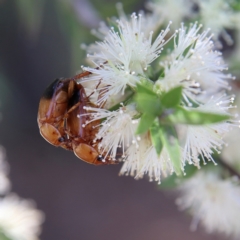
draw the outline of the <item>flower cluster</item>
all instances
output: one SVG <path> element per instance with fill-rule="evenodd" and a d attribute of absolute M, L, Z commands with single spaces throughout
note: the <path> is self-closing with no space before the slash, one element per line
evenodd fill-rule
<path fill-rule="evenodd" d="M 39 240 L 38 236 L 41 230 L 39 225 L 43 222 L 44 217 L 42 212 L 36 209 L 35 204 L 33 201 L 22 199 L 15 194 L 12 193 L 0 199 L 0 221 L 1 233 L 8 237 L 9 239 L 14 240 L 20 240 L 18 239 L 27 240 Z"/>
<path fill-rule="evenodd" d="M 155 14 L 160 18 L 161 18 L 163 23 L 170 20 L 173 21 L 174 27 L 177 28 L 179 27 L 179 23 L 180 23 L 184 20 L 191 19 L 195 16 L 194 11 L 194 2 L 191 0 L 181 0 L 177 1 L 171 0 L 167 1 L 163 0 L 155 0 L 151 1 L 148 1 L 146 6 L 155 16 Z"/>
<path fill-rule="evenodd" d="M 100 41 L 87 47 L 88 59 L 95 66 L 82 68 L 92 74 L 80 81 L 89 88 L 89 92 L 93 92 L 91 100 L 96 106 L 88 108 L 91 121 L 102 120 L 95 140 L 102 155 L 124 162 L 121 174 L 129 174 L 137 178 L 142 178 L 146 173 L 150 179 L 161 182 L 161 176 L 167 176 L 173 173 L 180 175 L 184 172 L 184 168 L 187 163 L 200 167 L 202 161 L 214 161 L 212 155 L 215 150 L 219 152 L 224 143 L 223 135 L 229 131 L 232 124 L 228 121 L 231 116 L 227 109 L 232 108 L 233 97 L 227 95 L 223 92 L 229 89 L 227 81 L 233 79 L 231 75 L 225 73 L 227 67 L 223 60 L 220 52 L 215 49 L 210 30 L 201 31 L 202 25 L 195 23 L 188 27 L 182 24 L 180 28 L 170 32 L 172 21 L 168 24 L 166 28 L 159 31 L 150 31 L 150 23 L 145 30 L 145 24 L 147 20 L 145 15 L 133 13 L 130 19 L 123 17 L 116 21 L 107 29 L 107 24 L 99 30 Z"/>
<path fill-rule="evenodd" d="M 195 0 L 201 10 L 199 12 L 202 23 L 211 28 L 216 37 L 216 39 L 221 35 L 228 45 L 232 45 L 233 44 L 233 40 L 231 36 L 227 31 L 228 30 L 239 29 L 240 13 L 237 11 L 235 11 L 233 6 L 235 2 L 231 0 L 227 2 L 222 0 L 218 0 L 210 1 L 204 0 L 198 1 L 200 0 Z"/>
<path fill-rule="evenodd" d="M 220 174 L 214 171 L 199 171 L 194 177 L 183 183 L 178 188 L 181 195 L 176 201 L 177 204 L 181 210 L 189 210 L 193 218 L 191 229 L 194 231 L 199 223 L 206 229 L 208 233 L 216 232 L 225 234 L 227 237 L 231 236 L 239 240 L 240 231 L 238 217 L 240 213 L 240 191 L 239 182 L 231 178 L 221 179 Z"/>
<path fill-rule="evenodd" d="M 10 181 L 7 176 L 8 170 L 8 165 L 5 159 L 5 151 L 3 147 L 0 147 L 0 201 L 0 239 L 5 239 L 5 238 L 13 240 L 37 240 L 41 230 L 40 226 L 44 220 L 44 215 L 42 211 L 36 209 L 35 204 L 32 200 L 28 200 L 22 199 L 15 194 L 10 192 L 11 188 Z"/>
<path fill-rule="evenodd" d="M 221 158 L 223 162 L 231 167 L 236 173 L 240 173 L 240 153 L 239 144 L 238 144 L 240 140 L 240 130 L 239 128 L 235 128 L 234 131 L 229 131 L 225 137 L 226 144 L 221 153 Z M 238 106 L 230 111 L 234 115 L 239 116 L 240 112 L 240 96 L 237 88 L 234 90 L 235 96 L 235 104 Z"/>
<path fill-rule="evenodd" d="M 5 150 L 1 145 L 0 148 L 0 195 L 2 195 L 6 193 L 10 190 L 11 186 L 10 180 L 9 180 L 7 176 L 9 171 L 9 167 L 6 161 L 5 160 Z"/>
<path fill-rule="evenodd" d="M 232 45 L 233 41 L 232 37 L 228 32 L 228 30 L 239 30 L 239 26 L 240 14 L 236 9 L 238 9 L 238 2 L 234 0 L 227 1 L 221 0 L 214 0 L 210 1 L 206 0 L 186 0 L 176 1 L 172 0 L 168 1 L 162 0 L 152 0 L 147 3 L 147 7 L 153 14 L 153 15 L 157 14 L 166 20 L 171 20 L 175 22 L 177 28 L 182 21 L 192 21 L 200 19 L 201 23 L 210 28 L 214 35 L 213 37 L 215 41 L 221 36 L 228 45 Z M 217 43 L 220 44 L 220 42 Z"/>
<path fill-rule="evenodd" d="M 240 60 L 239 54 L 240 50 L 240 24 L 239 26 L 240 18 L 240 4 L 238 0 L 231 0 L 227 1 L 221 0 L 183 0 L 179 1 L 171 0 L 167 1 L 163 0 L 149 0 L 146 7 L 150 10 L 153 16 L 158 15 L 162 23 L 165 23 L 170 20 L 174 22 L 176 27 L 180 26 L 181 22 L 189 23 L 190 22 L 198 21 L 202 23 L 204 28 L 210 28 L 212 33 L 213 33 L 212 38 L 214 41 L 215 47 L 219 49 L 223 49 L 225 54 L 225 58 L 231 70 L 237 77 L 240 76 L 239 66 Z"/>

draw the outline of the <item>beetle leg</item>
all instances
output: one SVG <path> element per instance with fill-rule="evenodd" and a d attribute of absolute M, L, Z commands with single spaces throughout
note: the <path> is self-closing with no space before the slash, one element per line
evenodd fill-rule
<path fill-rule="evenodd" d="M 75 80 L 88 76 L 91 74 L 92 74 L 92 72 L 86 71 L 83 72 L 74 76 L 72 79 Z M 104 64 L 108 63 L 107 62 L 106 60 L 104 63 L 100 65 L 100 67 L 99 67 L 94 68 L 98 70 L 101 67 L 105 65 Z"/>
<path fill-rule="evenodd" d="M 84 77 L 88 76 L 93 73 L 90 73 L 92 72 L 86 71 L 84 72 L 83 72 L 74 76 L 72 79 L 75 80 L 80 79 Z"/>
<path fill-rule="evenodd" d="M 105 90 L 100 90 L 98 98 L 99 101 L 99 99 L 104 93 L 108 91 L 109 90 L 103 89 Z M 106 105 L 107 99 L 106 101 L 102 103 L 99 107 L 100 108 L 104 108 L 105 103 Z M 110 86 L 111 85 L 107 85 L 106 87 Z"/>
<path fill-rule="evenodd" d="M 64 114 L 63 119 L 67 119 L 69 114 L 70 113 L 76 109 L 80 104 L 80 102 L 78 102 L 78 103 L 71 107 L 67 112 L 67 113 Z"/>
<path fill-rule="evenodd" d="M 70 99 L 72 96 L 73 95 L 76 84 L 77 83 L 73 80 L 70 80 L 68 87 L 68 98 Z"/>
<path fill-rule="evenodd" d="M 87 95 L 88 100 L 95 92 L 95 90 L 97 90 L 100 84 L 101 84 L 101 80 L 103 79 L 100 79 L 95 89 L 88 97 Z"/>

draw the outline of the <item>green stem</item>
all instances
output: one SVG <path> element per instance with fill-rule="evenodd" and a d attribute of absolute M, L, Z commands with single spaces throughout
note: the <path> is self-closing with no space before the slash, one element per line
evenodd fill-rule
<path fill-rule="evenodd" d="M 127 105 L 127 103 L 131 100 L 135 93 L 136 92 L 131 92 L 129 95 L 123 102 L 119 103 L 118 103 L 109 109 L 107 110 L 112 111 L 114 111 L 118 109 L 122 106 L 121 104 L 125 105 L 123 106 Z"/>

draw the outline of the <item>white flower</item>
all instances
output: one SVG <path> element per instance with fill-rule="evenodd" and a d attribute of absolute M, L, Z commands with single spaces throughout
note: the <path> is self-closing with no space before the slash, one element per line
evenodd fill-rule
<path fill-rule="evenodd" d="M 102 93 L 98 97 L 96 104 L 101 105 L 105 103 L 109 98 L 113 98 L 114 97 L 119 98 L 119 95 L 124 95 L 127 86 L 135 87 L 137 82 L 139 82 L 139 77 L 135 75 L 135 72 L 131 72 L 125 71 L 122 70 L 120 65 L 115 67 L 110 66 L 108 65 L 104 65 L 106 66 L 101 66 L 100 65 L 98 69 L 91 68 L 87 68 L 85 69 L 93 73 L 92 75 L 85 80 L 81 80 L 84 82 L 84 81 L 89 82 L 97 82 L 101 81 L 101 85 L 98 87 L 98 91 Z"/>
<path fill-rule="evenodd" d="M 166 177 L 174 173 L 174 168 L 171 160 L 165 148 L 164 147 L 159 157 L 157 154 L 156 150 L 146 135 L 141 137 L 141 141 L 137 144 L 140 146 L 137 147 L 133 145 L 129 147 L 126 153 L 126 158 L 124 159 L 124 163 L 120 171 L 120 175 L 130 175 L 138 179 L 142 178 L 146 175 L 148 175 L 150 181 L 157 181 L 160 185 L 162 177 Z M 182 169 L 183 171 L 183 166 Z"/>
<path fill-rule="evenodd" d="M 161 152 L 160 156 L 157 155 L 156 150 L 153 145 L 145 152 L 143 165 L 141 169 L 140 168 L 139 176 L 143 176 L 143 174 L 148 174 L 150 181 L 154 180 L 157 181 L 160 185 L 162 174 L 164 178 L 174 173 L 174 168 L 172 162 L 168 153 L 166 149 L 164 147 Z"/>
<path fill-rule="evenodd" d="M 238 127 L 234 128 L 234 130 L 227 133 L 225 137 L 226 145 L 223 149 L 221 154 L 222 160 L 228 163 L 233 167 L 240 172 L 240 150 L 239 146 L 240 138 L 240 131 L 239 120 L 238 122 Z M 235 103 L 237 107 L 231 111 L 231 114 L 236 116 L 239 117 L 240 109 L 240 96 L 237 88 L 236 90 L 236 99 Z"/>
<path fill-rule="evenodd" d="M 7 193 L 10 190 L 11 186 L 10 180 L 9 180 L 7 176 L 9 171 L 9 167 L 6 161 L 5 160 L 6 156 L 5 155 L 5 150 L 1 145 L 0 147 L 0 195 Z"/>
<path fill-rule="evenodd" d="M 44 220 L 44 216 L 42 212 L 36 209 L 34 204 L 32 201 L 21 199 L 15 194 L 11 194 L 3 198 L 0 198 L 0 231 L 9 238 L 13 240 L 37 240 L 41 230 L 40 226 Z"/>
<path fill-rule="evenodd" d="M 192 125 L 186 126 L 185 134 L 186 140 L 184 146 L 184 151 L 183 156 L 186 161 L 199 167 L 200 160 L 201 158 L 206 165 L 205 159 L 206 159 L 215 163 L 212 155 L 214 150 L 220 152 L 221 149 L 225 142 L 223 139 L 226 133 L 230 131 L 232 126 L 232 122 L 222 122 L 220 123 L 212 124 L 196 126 Z M 195 110 L 199 110 L 203 112 L 216 113 L 224 115 L 230 115 L 227 111 L 232 106 L 229 104 L 233 103 L 234 98 L 223 95 L 217 97 L 212 97 L 208 102 L 203 105 L 201 105 Z"/>
<path fill-rule="evenodd" d="M 147 8 L 153 12 L 153 14 L 158 15 L 158 17 L 162 19 L 165 23 L 172 20 L 174 28 L 178 28 L 180 26 L 181 22 L 187 18 L 192 18 L 194 13 L 193 12 L 193 2 L 190 0 L 177 0 L 179 1 L 173 0 L 156 0 L 154 1 L 149 1 L 147 4 Z"/>
<path fill-rule="evenodd" d="M 227 144 L 226 145 L 223 149 L 221 153 L 221 154 L 223 161 L 227 162 L 237 170 L 240 172 L 240 150 L 239 146 L 240 138 L 240 129 L 239 127 L 231 131 L 229 131 L 225 138 L 224 138 Z"/>
<path fill-rule="evenodd" d="M 140 136 L 140 140 L 137 145 L 131 145 L 126 152 L 125 156 L 126 155 L 123 159 L 124 163 L 120 172 L 120 175 L 130 175 L 136 178 L 134 179 L 139 179 L 144 177 L 144 175 L 148 175 L 150 181 L 157 181 L 160 185 L 161 179 L 167 177 L 175 172 L 179 176 L 179 170 L 184 173 L 185 160 L 182 156 L 181 150 L 179 145 L 180 157 L 180 161 L 179 165 L 180 169 L 176 169 L 175 168 L 174 160 L 176 159 L 172 159 L 166 147 L 164 145 L 159 156 L 157 153 L 155 147 L 154 147 L 150 137 L 150 133 L 145 133 Z"/>
<path fill-rule="evenodd" d="M 204 171 L 200 171 L 192 177 L 192 178 L 181 183 L 178 188 L 182 196 L 178 198 L 176 202 L 180 209 L 185 210 L 189 210 L 193 217 L 192 226 L 192 230 L 195 230 L 199 222 L 206 229 L 208 233 L 216 232 L 225 234 L 228 236 L 232 236 L 237 238 L 235 239 L 239 239 L 240 235 L 239 221 L 240 209 L 240 188 L 239 184 L 234 183 L 231 179 L 227 179 L 223 180 L 213 171 L 206 172 Z"/>
<path fill-rule="evenodd" d="M 215 0 L 207 1 L 209 0 L 195 0 L 195 2 L 199 5 L 200 9 L 200 14 L 201 22 L 206 26 L 210 27 L 212 31 L 215 35 L 214 39 L 217 39 L 221 35 L 229 45 L 233 44 L 233 41 L 231 37 L 227 32 L 226 29 L 239 29 L 240 14 L 238 11 L 234 11 L 231 6 L 230 6 L 233 1 Z"/>
<path fill-rule="evenodd" d="M 164 62 L 160 62 L 164 69 L 165 76 L 157 81 L 156 88 L 161 91 L 166 91 L 181 84 L 183 87 L 183 93 L 186 103 L 189 104 L 188 97 L 194 101 L 198 101 L 199 95 L 205 95 L 208 99 L 209 93 L 216 93 L 216 92 L 223 88 L 227 89 L 228 87 L 227 79 L 232 79 L 231 75 L 224 74 L 222 71 L 227 69 L 227 67 L 224 63 L 220 52 L 214 50 L 214 46 L 211 40 L 211 34 L 209 37 L 209 30 L 205 31 L 200 34 L 199 32 L 201 25 L 194 24 L 188 29 L 182 24 L 181 28 L 177 31 L 177 35 L 174 38 L 174 49 Z"/>
<path fill-rule="evenodd" d="M 180 134 L 183 141 L 181 147 L 177 146 L 180 156 L 180 162 L 176 163 L 176 159 L 171 159 L 171 148 L 163 147 L 159 157 L 151 141 L 150 131 L 136 137 L 136 130 L 144 110 L 136 104 L 137 91 L 137 84 L 142 84 L 148 86 L 150 95 L 152 90 L 160 96 L 153 97 L 151 101 L 155 104 L 154 99 L 159 102 L 162 94 L 179 85 L 183 86 L 182 106 L 190 110 L 196 110 L 227 115 L 231 98 L 216 95 L 219 90 L 229 89 L 227 80 L 233 78 L 223 72 L 227 67 L 223 60 L 220 52 L 216 51 L 209 30 L 199 33 L 202 25 L 194 24 L 187 28 L 182 24 L 180 29 L 176 31 L 174 35 L 169 36 L 170 24 L 154 39 L 153 32 L 145 31 L 143 27 L 148 26 L 146 15 L 137 15 L 133 13 L 130 21 L 122 12 L 116 26 L 107 31 L 105 24 L 99 32 L 104 40 L 94 44 L 95 50 L 91 52 L 89 47 L 89 58 L 95 64 L 95 68 L 87 67 L 83 69 L 92 73 L 80 82 L 87 85 L 92 84 L 92 93 L 91 100 L 97 107 L 87 107 L 87 114 L 91 116 L 89 123 L 96 120 L 100 122 L 94 141 L 102 155 L 110 158 L 124 161 L 120 174 L 129 174 L 138 179 L 148 174 L 150 180 L 154 180 L 160 182 L 162 178 L 175 172 L 184 171 L 184 167 L 187 162 L 199 166 L 199 159 L 213 161 L 212 154 L 214 149 L 219 151 L 225 142 L 221 139 L 229 129 L 232 123 L 228 122 L 199 126 L 185 126 L 185 132 Z M 173 49 L 162 53 L 163 47 L 167 47 L 166 43 L 173 41 Z M 153 117 L 162 127 L 162 119 L 159 112 L 159 117 L 154 113 Z M 171 109 L 163 109 L 164 116 L 172 113 Z M 170 139 L 170 133 L 166 131 L 166 135 L 159 134 L 159 138 L 165 137 Z M 143 95 L 141 101 L 147 98 L 148 94 Z M 165 141 L 156 138 L 155 141 Z M 141 122 L 144 126 L 144 117 Z"/>
<path fill-rule="evenodd" d="M 122 20 L 117 21 L 118 27 L 118 32 L 116 32 L 113 27 L 109 30 L 109 34 L 105 38 L 103 42 L 98 42 L 99 47 L 100 51 L 91 57 L 98 60 L 100 63 L 107 62 L 115 64 L 121 64 L 127 72 L 127 69 L 131 69 L 131 71 L 141 72 L 148 67 L 148 65 L 158 57 L 165 43 L 164 38 L 169 31 L 169 26 L 159 34 L 154 42 L 152 44 L 152 38 L 153 32 L 151 32 L 147 35 L 143 33 L 142 26 L 142 20 L 143 16 L 139 14 L 138 17 L 134 12 L 131 17 L 131 22 L 120 21 Z"/>
<path fill-rule="evenodd" d="M 153 42 L 153 31 L 146 35 L 143 31 L 142 20 L 144 16 L 133 13 L 130 22 L 123 21 L 121 20 L 117 21 L 118 27 L 118 32 L 111 28 L 104 41 L 97 43 L 99 49 L 95 54 L 87 56 L 96 64 L 97 68 L 83 68 L 92 73 L 88 78 L 82 80 L 82 82 L 97 82 L 102 81 L 98 89 L 101 93 L 101 97 L 97 103 L 102 104 L 111 96 L 120 93 L 124 94 L 124 92 L 127 86 L 135 87 L 137 82 L 139 82 L 141 77 L 145 78 L 145 72 L 151 63 L 157 58 L 158 58 L 166 42 L 164 39 L 169 31 L 170 23 L 164 31 L 163 29 Z"/>
<path fill-rule="evenodd" d="M 146 36 L 150 34 L 154 31 L 159 28 L 159 27 L 162 23 L 163 19 L 159 17 L 159 13 L 154 13 L 148 14 L 143 11 L 140 11 L 138 15 L 140 18 L 141 24 L 139 25 L 140 29 L 140 31 L 144 33 Z M 110 24 L 111 22 L 114 26 L 120 20 L 122 24 L 127 25 L 131 25 L 132 19 L 137 14 L 133 13 L 131 17 L 127 16 L 124 11 L 123 8 L 122 3 L 118 2 L 116 5 L 119 17 L 119 20 L 116 20 L 116 18 L 111 18 L 110 20 Z M 104 22 L 100 22 L 99 27 L 97 30 L 94 29 L 90 32 L 98 38 L 98 39 L 103 40 L 108 37 L 109 33 L 111 36 L 111 32 L 109 26 Z M 90 46 L 82 45 L 82 48 L 86 50 L 89 54 L 93 54 L 99 52 L 100 52 L 99 43 L 95 43 L 93 44 L 88 45 Z"/>
<path fill-rule="evenodd" d="M 100 124 L 101 127 L 99 131 L 96 135 L 95 141 L 97 142 L 99 140 L 101 141 L 98 145 L 101 154 L 105 156 L 107 155 L 115 160 L 117 158 L 124 156 L 127 148 L 132 144 L 138 146 L 139 137 L 134 135 L 135 133 L 138 122 L 137 120 L 133 120 L 132 117 L 137 113 L 134 106 L 129 105 L 126 107 L 122 105 L 117 111 L 109 111 L 105 109 L 89 107 L 85 108 L 93 113 L 89 113 L 92 119 L 87 124 L 93 121 L 106 118 L 107 119 Z"/>
<path fill-rule="evenodd" d="M 142 18 L 141 19 L 141 31 L 145 33 L 144 34 L 148 35 L 149 34 L 153 31 L 157 30 L 163 23 L 163 21 L 167 21 L 161 17 L 157 12 L 147 13 L 143 12 L 145 11 L 140 11 L 139 14 Z M 123 9 L 122 3 L 117 3 L 116 5 L 119 17 L 120 17 L 120 20 L 126 23 L 129 23 L 130 19 L 129 20 L 129 16 L 126 15 Z"/>
<path fill-rule="evenodd" d="M 121 169 L 120 174 L 121 175 L 129 175 L 134 177 L 137 179 L 143 177 L 143 174 L 140 175 L 140 171 L 141 171 L 143 165 L 142 163 L 144 160 L 144 156 L 147 151 L 150 146 L 151 148 L 151 143 L 148 138 L 149 137 L 143 136 L 138 143 L 138 146 L 132 145 L 127 150 L 125 158 L 123 159 L 124 163 Z"/>

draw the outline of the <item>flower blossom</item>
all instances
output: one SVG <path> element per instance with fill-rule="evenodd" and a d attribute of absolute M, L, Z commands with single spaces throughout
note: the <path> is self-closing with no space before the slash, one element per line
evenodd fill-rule
<path fill-rule="evenodd" d="M 124 157 L 125 153 L 125 148 L 129 147 L 132 143 L 138 147 L 138 141 L 141 139 L 135 135 L 136 128 L 138 121 L 133 120 L 132 117 L 136 112 L 133 106 L 128 105 L 127 107 L 123 106 L 116 111 L 109 111 L 105 109 L 89 107 L 84 108 L 93 112 L 89 114 L 94 121 L 100 119 L 106 118 L 106 120 L 100 124 L 101 126 L 100 130 L 96 135 L 95 141 L 102 139 L 102 140 L 99 146 L 100 153 L 109 155 L 114 161 L 119 152 L 119 149 L 121 149 L 121 155 L 117 157 Z"/>
<path fill-rule="evenodd" d="M 138 29 L 146 35 L 146 36 L 157 30 L 162 24 L 163 18 L 160 18 L 158 13 L 145 13 L 144 11 L 140 11 L 138 15 L 141 24 L 139 24 L 140 29 Z M 118 20 L 114 17 L 110 19 L 110 24 L 111 22 L 114 26 L 120 20 L 121 23 L 125 25 L 126 24 L 130 24 L 131 26 L 132 19 L 135 15 L 136 18 L 136 13 L 132 14 L 131 18 L 125 14 L 124 10 L 123 9 L 122 2 L 121 4 L 120 2 L 116 4 L 117 11 L 119 16 L 119 20 Z M 98 38 L 98 39 L 103 41 L 111 32 L 108 25 L 104 22 L 100 22 L 99 27 L 96 31 L 96 29 L 92 29 L 91 33 Z M 88 46 L 84 44 L 80 45 L 83 49 L 87 50 L 88 54 L 92 55 L 100 51 L 99 44 L 99 42 L 95 42 L 97 43 L 93 43 Z M 91 59 L 86 58 L 89 60 Z"/>
<path fill-rule="evenodd" d="M 163 149 L 161 154 L 162 155 L 158 156 L 154 147 L 146 135 L 141 140 L 138 144 L 140 146 L 136 147 L 133 145 L 128 148 L 124 162 L 119 175 L 128 175 L 132 176 L 136 179 L 144 178 L 144 175 L 148 175 L 150 181 L 157 181 L 159 185 L 161 182 L 161 177 L 166 177 L 174 173 L 174 167 L 171 160 L 169 155 L 165 148 Z M 182 164 L 182 171 L 183 169 L 183 163 Z"/>
<path fill-rule="evenodd" d="M 95 67 L 86 67 L 82 68 L 92 73 L 87 77 L 81 79 L 81 83 L 88 85 L 95 96 L 90 99 L 96 107 L 88 107 L 86 114 L 90 115 L 90 121 L 100 120 L 99 129 L 94 140 L 98 145 L 99 151 L 102 155 L 124 162 L 120 174 L 131 175 L 137 179 L 147 175 L 149 179 L 161 183 L 161 178 L 180 171 L 184 172 L 184 166 L 188 163 L 193 164 L 199 167 L 201 158 L 204 162 L 213 161 L 212 154 L 214 150 L 220 150 L 225 143 L 222 137 L 230 130 L 231 122 L 223 122 L 200 126 L 184 125 L 185 132 L 183 134 L 178 131 L 179 139 L 184 139 L 180 143 L 173 141 L 177 145 L 177 151 L 179 156 L 177 164 L 166 146 L 161 147 L 159 154 L 157 153 L 149 130 L 144 133 L 136 134 L 137 129 L 143 117 L 143 112 L 138 108 L 135 97 L 137 93 L 139 85 L 146 85 L 155 95 L 157 99 L 161 99 L 162 94 L 181 85 L 182 89 L 181 107 L 188 110 L 231 116 L 228 111 L 231 106 L 232 100 L 224 95 L 219 96 L 218 91 L 229 90 L 228 80 L 234 79 L 231 75 L 225 73 L 227 67 L 223 60 L 220 52 L 216 51 L 210 30 L 201 31 L 202 25 L 196 23 L 191 25 L 187 28 L 184 24 L 171 35 L 170 30 L 170 24 L 158 34 L 154 35 L 152 31 L 144 32 L 144 25 L 147 20 L 145 15 L 137 15 L 133 13 L 129 21 L 125 16 L 116 21 L 117 25 L 106 30 L 106 24 L 102 33 L 103 40 L 96 43 L 93 48 L 86 48 L 89 54 L 87 58 L 91 60 Z M 165 123 L 161 124 L 162 115 L 169 115 L 173 109 L 169 109 L 160 116 L 154 116 L 153 123 L 158 122 L 160 127 Z M 169 45 L 174 48 L 165 52 Z M 174 134 L 169 137 L 177 138 Z M 172 143 L 169 141 L 170 149 Z"/>
<path fill-rule="evenodd" d="M 11 186 L 10 180 L 9 180 L 7 176 L 9 169 L 9 167 L 6 161 L 5 160 L 5 151 L 3 147 L 1 145 L 0 148 L 0 195 L 5 194 L 10 190 Z"/>
<path fill-rule="evenodd" d="M 36 209 L 34 204 L 32 201 L 20 199 L 16 194 L 10 194 L 0 199 L 0 231 L 6 236 L 10 239 L 15 240 L 37 240 L 40 233 L 40 226 L 44 219 L 44 214 L 40 211 Z"/>
<path fill-rule="evenodd" d="M 199 167 L 201 158 L 206 165 L 205 160 L 215 162 L 212 156 L 215 150 L 219 153 L 224 145 L 226 144 L 223 138 L 232 128 L 232 122 L 220 122 L 220 123 L 196 126 L 187 126 L 185 132 L 186 140 L 184 144 L 184 158 L 191 164 L 193 164 Z M 206 103 L 195 109 L 200 110 L 207 112 L 214 112 L 222 114 L 229 114 L 228 110 L 234 106 L 230 105 L 233 103 L 234 99 L 233 97 L 224 95 L 213 97 Z"/>
<path fill-rule="evenodd" d="M 193 2 L 190 0 L 178 0 L 180 1 L 171 0 L 165 1 L 167 0 L 156 0 L 152 1 L 147 2 L 147 8 L 152 11 L 154 15 L 158 15 L 162 20 L 164 22 L 168 21 L 172 21 L 175 28 L 178 28 L 181 22 L 186 19 L 188 18 L 192 18 L 194 14 L 193 11 Z"/>
<path fill-rule="evenodd" d="M 239 29 L 240 14 L 238 11 L 234 11 L 231 6 L 231 2 L 233 2 L 234 1 L 214 0 L 210 1 L 206 0 L 194 0 L 198 5 L 200 9 L 199 12 L 201 20 L 202 23 L 206 26 L 210 27 L 212 31 L 215 35 L 214 39 L 217 40 L 217 38 L 221 35 L 229 46 L 233 44 L 233 40 L 230 35 L 226 30 L 227 29 Z"/>
<path fill-rule="evenodd" d="M 213 171 L 199 171 L 195 176 L 183 182 L 178 188 L 181 196 L 175 201 L 181 210 L 188 210 L 193 217 L 191 229 L 194 231 L 199 223 L 206 229 L 208 233 L 214 233 L 212 232 L 222 233 L 229 237 L 232 236 L 239 240 L 240 232 L 238 217 L 240 213 L 240 187 L 239 182 L 236 182 L 232 179 L 221 179 L 219 175 Z"/>
<path fill-rule="evenodd" d="M 227 163 L 231 165 L 230 166 L 234 167 L 236 170 L 240 172 L 240 151 L 239 147 L 240 135 L 240 128 L 235 128 L 234 131 L 229 131 L 225 137 L 226 144 L 221 153 L 222 160 Z M 238 117 L 240 113 L 240 96 L 238 92 L 236 90 L 236 95 L 235 100 L 236 108 L 234 108 L 231 112 L 234 116 L 235 114 L 237 118 Z"/>
<path fill-rule="evenodd" d="M 97 90 L 102 91 L 102 96 L 98 101 L 98 105 L 104 103 L 111 95 L 123 94 L 127 86 L 136 87 L 136 83 L 140 81 L 140 76 L 144 76 L 147 69 L 152 62 L 159 57 L 164 45 L 166 44 L 165 38 L 169 31 L 170 23 L 166 29 L 161 31 L 153 42 L 153 32 L 150 32 L 147 36 L 142 30 L 142 20 L 143 16 L 134 14 L 132 14 L 130 22 L 120 21 L 122 20 L 117 21 L 118 27 L 118 32 L 111 28 L 108 34 L 103 41 L 97 43 L 99 50 L 94 54 L 88 56 L 95 64 L 98 68 L 91 68 L 87 67 L 83 69 L 86 70 L 93 73 L 93 74 L 83 81 L 92 82 L 98 82 L 101 78 L 101 84 Z"/>
<path fill-rule="evenodd" d="M 156 87 L 161 91 L 168 90 L 176 86 L 181 85 L 183 86 L 183 92 L 186 103 L 189 104 L 188 98 L 194 101 L 198 101 L 198 98 L 204 95 L 208 98 L 210 93 L 211 95 L 224 88 L 227 89 L 229 88 L 227 80 L 234 79 L 232 76 L 223 72 L 227 67 L 223 60 L 219 51 L 214 50 L 214 45 L 211 39 L 212 35 L 209 35 L 209 30 L 204 31 L 200 34 L 199 32 L 202 26 L 195 23 L 194 25 L 187 29 L 183 24 L 174 37 L 174 48 L 167 58 L 161 62 L 162 67 L 164 68 L 165 76 L 156 82 Z"/>

